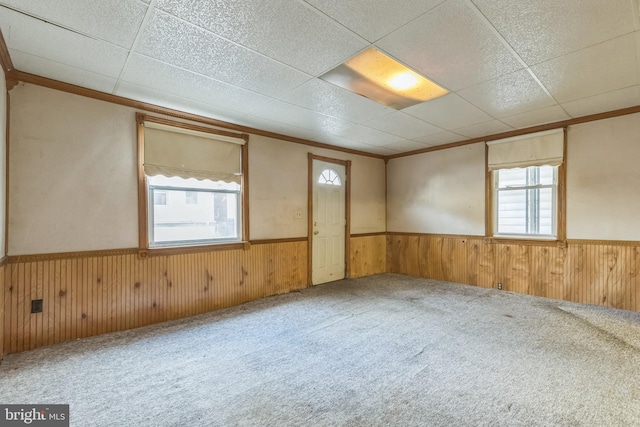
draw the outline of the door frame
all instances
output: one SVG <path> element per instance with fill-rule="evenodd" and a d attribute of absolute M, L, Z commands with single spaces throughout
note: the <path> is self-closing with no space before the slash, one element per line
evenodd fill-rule
<path fill-rule="evenodd" d="M 345 258 L 345 278 L 350 278 L 350 215 L 351 211 L 350 207 L 351 203 L 351 160 L 343 160 L 315 155 L 309 152 L 308 157 L 308 229 L 307 236 L 308 246 L 307 261 L 308 267 L 307 278 L 308 286 L 312 286 L 312 281 L 313 261 L 312 257 L 313 251 L 313 166 L 313 160 L 317 160 L 325 162 L 337 164 L 345 166 L 345 217 L 346 222 L 345 229 L 345 246 L 344 250 Z"/>

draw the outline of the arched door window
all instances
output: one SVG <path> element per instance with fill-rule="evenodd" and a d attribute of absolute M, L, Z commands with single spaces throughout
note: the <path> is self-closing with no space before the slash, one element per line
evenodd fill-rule
<path fill-rule="evenodd" d="M 340 186 L 342 185 L 340 178 L 338 174 L 335 170 L 329 168 L 324 170 L 323 170 L 318 179 L 318 183 L 322 184 Z"/>

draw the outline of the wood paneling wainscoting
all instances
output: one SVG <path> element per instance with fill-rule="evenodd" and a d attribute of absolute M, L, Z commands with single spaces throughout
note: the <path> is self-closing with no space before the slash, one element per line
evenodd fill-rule
<path fill-rule="evenodd" d="M 355 278 L 384 273 L 386 270 L 386 253 L 387 249 L 386 238 L 386 233 L 376 233 L 351 235 L 350 242 L 350 277 Z"/>
<path fill-rule="evenodd" d="M 4 315 L 5 299 L 5 293 L 0 291 L 0 361 L 5 353 L 4 338 L 4 323 L 5 319 Z M 4 290 L 4 280 L 6 265 L 4 261 L 0 265 L 0 289 Z"/>
<path fill-rule="evenodd" d="M 69 257 L 28 257 L 11 260 L 0 277 L 4 279 L 4 317 L 3 354 L 23 351 L 74 339 L 138 327 L 164 321 L 193 315 L 307 287 L 307 243 L 305 239 L 278 243 L 252 244 L 247 250 L 239 249 L 150 257 L 143 260 L 133 253 L 99 255 L 92 253 L 85 257 L 77 254 Z M 42 313 L 30 314 L 32 299 L 43 299 L 44 309 Z"/>
<path fill-rule="evenodd" d="M 640 282 L 637 278 L 637 272 L 640 267 L 640 242 L 568 240 L 565 247 L 552 243 L 541 245 L 495 242 L 476 236 L 449 236 L 390 233 L 387 237 L 387 271 L 389 272 L 491 288 L 495 288 L 501 282 L 504 290 L 574 302 L 593 304 L 640 312 Z"/>

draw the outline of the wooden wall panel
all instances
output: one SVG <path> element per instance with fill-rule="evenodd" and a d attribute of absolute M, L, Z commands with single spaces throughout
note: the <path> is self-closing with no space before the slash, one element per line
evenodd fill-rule
<path fill-rule="evenodd" d="M 378 274 L 386 272 L 387 246 L 386 237 L 383 233 L 379 235 L 361 236 L 352 236 L 350 239 L 350 277 L 354 278 Z"/>
<path fill-rule="evenodd" d="M 4 274 L 5 266 L 0 266 L 0 361 L 5 353 L 4 350 L 4 333 L 5 335 L 4 327 L 5 319 L 4 312 L 5 300 L 7 292 L 4 285 Z"/>
<path fill-rule="evenodd" d="M 640 242 L 622 242 L 590 241 L 586 243 L 569 241 L 566 247 L 560 247 L 554 244 L 544 245 L 530 245 L 488 242 L 482 237 L 395 234 L 391 232 L 387 238 L 387 268 L 389 272 L 492 288 L 496 288 L 498 283 L 502 283 L 504 290 L 538 296 L 636 311 L 640 311 L 640 283 L 637 278 L 640 261 Z"/>
<path fill-rule="evenodd" d="M 0 307 L 4 307 L 2 331 L 0 331 L 0 354 L 19 352 L 74 339 L 143 326 L 172 319 L 193 315 L 307 287 L 306 241 L 252 245 L 248 250 L 239 249 L 152 257 L 140 260 L 136 254 L 128 254 L 12 263 L 0 270 L 0 282 L 4 281 L 0 298 Z M 30 314 L 31 299 L 44 299 L 44 313 Z"/>

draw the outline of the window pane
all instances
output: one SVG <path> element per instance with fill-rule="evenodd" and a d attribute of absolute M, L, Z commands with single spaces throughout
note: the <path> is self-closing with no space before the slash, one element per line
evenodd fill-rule
<path fill-rule="evenodd" d="M 526 206 L 527 190 L 514 190 L 510 191 L 500 191 L 497 193 L 498 201 L 498 228 L 497 232 L 500 234 L 526 234 L 527 226 L 527 213 Z"/>
<path fill-rule="evenodd" d="M 160 243 L 184 241 L 194 241 L 220 239 L 238 239 L 238 207 L 239 193 L 218 193 L 206 191 L 188 191 L 168 189 L 161 190 L 166 196 L 166 205 L 153 205 L 153 243 Z M 188 198 L 188 193 L 194 193 L 195 197 Z M 154 198 L 157 190 L 154 190 Z"/>
<path fill-rule="evenodd" d="M 539 170 L 540 184 L 545 185 L 550 185 L 554 184 L 554 170 L 555 168 L 551 166 L 543 166 L 538 168 Z"/>
<path fill-rule="evenodd" d="M 499 188 L 503 188 L 525 186 L 527 185 L 527 169 L 518 168 L 516 169 L 506 169 L 498 171 L 498 178 Z"/>

